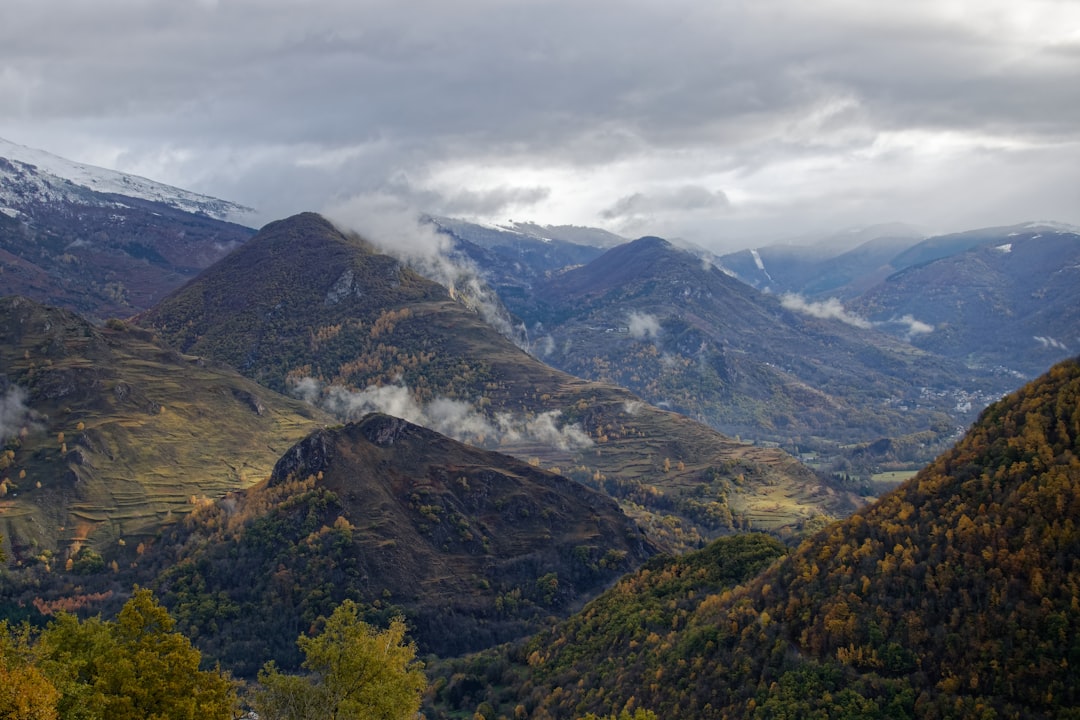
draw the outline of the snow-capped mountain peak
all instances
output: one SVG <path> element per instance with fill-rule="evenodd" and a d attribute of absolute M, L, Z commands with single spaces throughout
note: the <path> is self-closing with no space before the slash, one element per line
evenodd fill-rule
<path fill-rule="evenodd" d="M 62 199 L 82 205 L 122 204 L 122 199 L 107 200 L 80 192 L 79 188 L 102 194 L 120 195 L 160 203 L 185 212 L 205 215 L 212 218 L 244 224 L 255 213 L 252 209 L 227 201 L 195 193 L 137 176 L 72 161 L 44 151 L 17 144 L 0 138 L 0 211 L 12 216 L 28 203 Z"/>

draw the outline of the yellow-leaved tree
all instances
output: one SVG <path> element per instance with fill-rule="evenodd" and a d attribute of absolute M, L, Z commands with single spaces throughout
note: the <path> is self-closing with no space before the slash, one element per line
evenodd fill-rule
<path fill-rule="evenodd" d="M 34 665 L 34 655 L 31 647 L 29 627 L 12 628 L 4 621 L 0 621 L 0 718 L 7 720 L 56 720 L 59 693 L 42 671 Z"/>
<path fill-rule="evenodd" d="M 184 634 L 173 632 L 174 621 L 149 590 L 136 588 L 115 622 L 92 618 L 82 622 L 72 615 L 62 614 L 42 632 L 37 649 L 41 657 L 39 665 L 62 695 L 57 706 L 61 718 L 124 720 L 188 720 L 192 718 L 232 719 L 236 703 L 235 685 L 221 670 L 199 670 L 201 654 Z"/>
<path fill-rule="evenodd" d="M 262 720 L 302 720 L 319 717 L 341 720 L 404 720 L 415 717 L 426 682 L 422 663 L 416 659 L 416 646 L 405 639 L 406 627 L 401 619 L 394 620 L 386 630 L 380 631 L 359 619 L 358 606 L 347 600 L 334 610 L 320 633 L 312 637 L 301 635 L 297 641 L 305 657 L 303 664 L 306 675 L 291 675 L 280 672 L 272 661 L 258 673 L 259 686 L 253 697 L 254 708 Z"/>

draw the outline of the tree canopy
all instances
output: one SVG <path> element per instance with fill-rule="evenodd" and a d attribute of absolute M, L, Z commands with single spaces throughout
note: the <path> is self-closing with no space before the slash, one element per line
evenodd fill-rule
<path fill-rule="evenodd" d="M 254 706 L 260 717 L 269 720 L 302 720 L 313 716 L 337 719 L 402 720 L 413 717 L 419 708 L 421 694 L 427 685 L 420 661 L 415 658 L 415 645 L 405 639 L 406 627 L 401 619 L 394 620 L 386 630 L 380 631 L 360 620 L 358 606 L 352 601 L 344 601 L 327 619 L 321 632 L 314 636 L 301 635 L 297 642 L 305 657 L 302 667 L 309 672 L 301 676 L 281 673 L 271 661 L 259 674 L 259 688 L 254 695 Z"/>

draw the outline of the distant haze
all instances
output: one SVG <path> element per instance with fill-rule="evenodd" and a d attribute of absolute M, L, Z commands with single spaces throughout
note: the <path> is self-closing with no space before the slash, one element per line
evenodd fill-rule
<path fill-rule="evenodd" d="M 915 0 L 903 3 L 776 0 L 750 2 L 498 1 L 195 0 L 180 3 L 121 0 L 6 0 L 0 39 L 0 137 L 77 160 L 140 175 L 258 208 L 263 220 L 342 206 L 381 207 L 386 199 L 418 211 L 488 222 L 522 221 L 599 226 L 629 237 L 647 234 L 681 238 L 717 251 L 877 222 L 904 221 L 937 232 L 1044 219 L 1080 224 L 1080 91 L 1080 4 L 1058 0 Z"/>

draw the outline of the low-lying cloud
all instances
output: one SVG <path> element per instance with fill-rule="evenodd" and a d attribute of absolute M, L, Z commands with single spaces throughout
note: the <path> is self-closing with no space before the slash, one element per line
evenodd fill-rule
<path fill-rule="evenodd" d="M 18 435 L 22 429 L 30 424 L 32 411 L 26 404 L 27 392 L 20 387 L 12 386 L 0 395 L 0 441 L 4 441 Z"/>
<path fill-rule="evenodd" d="M 866 329 L 872 328 L 873 324 L 868 320 L 848 311 L 838 298 L 830 298 L 824 301 L 810 301 L 795 293 L 786 293 L 780 298 L 782 306 L 790 310 L 822 319 L 835 319 L 853 326 Z"/>
<path fill-rule="evenodd" d="M 660 335 L 661 327 L 659 320 L 654 316 L 648 313 L 633 311 L 628 318 L 628 324 L 629 332 L 631 336 L 638 339 L 656 338 Z"/>
<path fill-rule="evenodd" d="M 293 383 L 291 390 L 294 395 L 322 408 L 343 419 L 353 421 L 373 412 L 382 412 L 431 429 L 460 441 L 485 446 L 528 441 L 547 445 L 565 451 L 592 447 L 593 441 L 579 425 L 562 423 L 559 412 L 554 410 L 530 416 L 501 411 L 487 415 L 475 409 L 470 403 L 448 398 L 437 398 L 425 404 L 419 403 L 406 385 L 373 386 L 357 391 L 334 385 L 322 387 L 315 378 L 305 377 Z"/>
<path fill-rule="evenodd" d="M 908 341 L 919 335 L 928 334 L 934 331 L 934 326 L 917 319 L 910 313 L 884 321 L 871 321 L 847 310 L 838 298 L 830 298 L 824 301 L 810 301 L 795 293 L 786 293 L 780 297 L 782 306 L 788 309 L 822 319 L 835 319 L 853 326 L 865 329 L 874 328 L 888 329 L 892 326 L 899 326 L 903 329 L 902 333 Z"/>
<path fill-rule="evenodd" d="M 646 193 L 638 192 L 621 198 L 599 214 L 603 219 L 616 220 L 650 216 L 658 213 L 687 212 L 725 208 L 730 205 L 730 200 L 722 190 L 714 190 L 698 185 L 686 185 L 669 191 Z"/>
<path fill-rule="evenodd" d="M 909 340 L 918 335 L 931 333 L 935 330 L 933 326 L 924 322 L 918 320 L 910 314 L 906 314 L 889 322 L 907 326 L 906 338 Z"/>
<path fill-rule="evenodd" d="M 525 343 L 523 330 L 514 323 L 494 292 L 485 282 L 481 272 L 471 260 L 455 252 L 453 241 L 448 235 L 438 232 L 435 225 L 422 221 L 422 213 L 396 196 L 383 193 L 373 193 L 354 197 L 327 210 L 326 215 L 341 228 L 357 232 L 381 251 L 398 259 L 425 277 L 446 287 L 454 298 L 477 313 L 501 334 L 523 348 Z"/>
<path fill-rule="evenodd" d="M 1045 349 L 1068 350 L 1067 346 L 1054 338 L 1045 336 L 1034 336 L 1035 341 L 1039 343 L 1041 347 Z"/>

